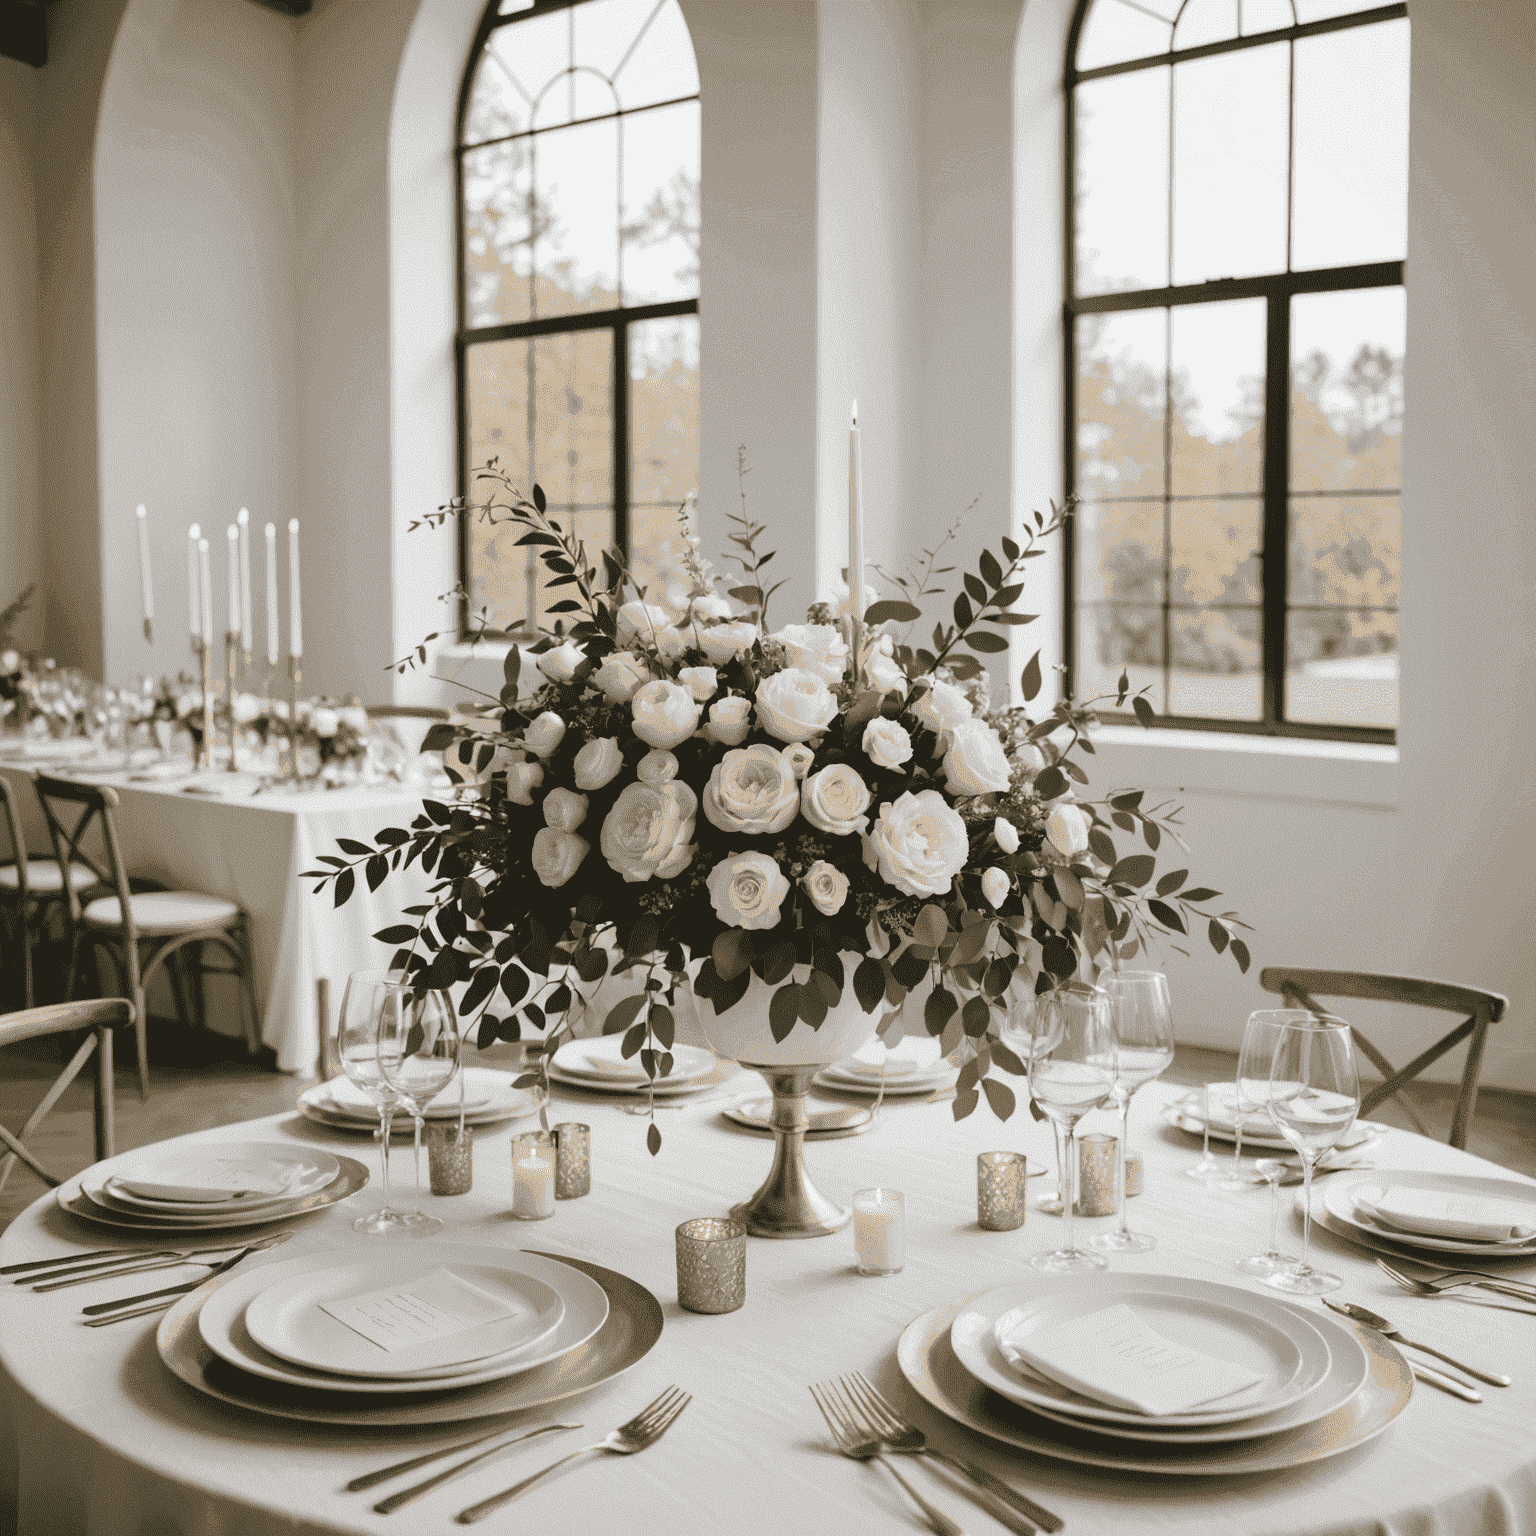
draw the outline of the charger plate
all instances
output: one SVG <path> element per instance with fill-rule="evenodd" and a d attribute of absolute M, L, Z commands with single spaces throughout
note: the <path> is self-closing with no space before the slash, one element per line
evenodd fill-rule
<path fill-rule="evenodd" d="M 1498 1199 L 1522 1206 L 1531 1225 L 1536 1225 L 1536 1184 L 1512 1180 L 1405 1170 L 1374 1170 L 1350 1181 L 1330 1181 L 1322 1195 L 1329 1215 L 1344 1226 L 1412 1248 L 1490 1258 L 1523 1257 L 1536 1259 L 1536 1237 L 1510 1242 L 1478 1241 L 1440 1237 L 1405 1231 L 1374 1220 L 1356 1208 L 1353 1197 L 1354 1190 L 1393 1184 L 1439 1194 L 1467 1194 Z"/>
<path fill-rule="evenodd" d="M 1042 1418 L 986 1389 L 962 1367 L 949 1342 L 953 1320 L 977 1298 L 969 1298 L 921 1314 L 903 1331 L 898 1346 L 898 1363 L 907 1381 L 922 1398 L 948 1418 L 995 1441 L 1058 1460 L 1115 1470 L 1184 1476 L 1225 1476 L 1275 1471 L 1331 1457 L 1362 1444 L 1383 1432 L 1406 1407 L 1413 1393 L 1413 1378 L 1405 1359 L 1391 1343 L 1372 1329 L 1355 1330 L 1369 1360 L 1366 1380 L 1349 1402 L 1307 1425 L 1254 1439 L 1210 1445 L 1148 1445 L 1113 1439 Z M 1298 1308 L 1288 1308 L 1311 1323 L 1319 1322 Z"/>
<path fill-rule="evenodd" d="M 645 1087 L 647 1081 L 638 1055 L 627 1060 L 621 1055 L 622 1037 L 612 1036 L 567 1041 L 551 1058 L 551 1067 L 558 1069 L 562 1077 L 604 1088 L 633 1091 Z M 671 1085 L 682 1085 L 707 1075 L 715 1069 L 718 1060 L 710 1050 L 678 1043 L 672 1049 L 673 1069 L 662 1082 Z"/>
<path fill-rule="evenodd" d="M 582 1272 L 601 1286 L 609 1301 L 608 1319 L 589 1341 L 555 1360 L 509 1378 L 479 1386 L 405 1397 L 359 1397 L 261 1380 L 218 1359 L 203 1341 L 197 1321 L 201 1306 L 233 1276 L 220 1276 L 182 1299 L 165 1314 L 155 1339 L 162 1360 L 179 1379 L 201 1394 L 255 1413 L 287 1419 L 355 1427 L 396 1427 L 455 1423 L 503 1416 L 542 1407 L 597 1387 L 628 1370 L 648 1354 L 663 1332 L 664 1316 L 656 1297 L 636 1281 L 600 1265 L 544 1252 L 533 1256 L 555 1260 Z"/>
<path fill-rule="evenodd" d="M 1322 1191 L 1314 1192 L 1312 1223 L 1346 1242 L 1380 1254 L 1441 1272 L 1454 1267 L 1444 1260 L 1434 1261 L 1412 1245 L 1363 1228 L 1349 1226 L 1332 1216 L 1323 1201 Z M 1474 1267 L 1489 1279 L 1511 1278 L 1536 1283 L 1536 1252 L 1526 1249 L 1512 1253 L 1500 1251 L 1479 1253 L 1479 1259 L 1500 1261 L 1499 1267 L 1489 1270 L 1481 1263 Z M 1293 1210 L 1299 1232 L 1303 1212 L 1302 1191 L 1297 1189 Z M 1503 1266 L 1522 1259 L 1527 1268 L 1514 1272 L 1506 1272 Z"/>
<path fill-rule="evenodd" d="M 549 1067 L 549 1079 L 563 1087 L 590 1093 L 604 1099 L 624 1098 L 644 1100 L 649 1092 L 648 1085 L 582 1076 L 566 1072 L 552 1060 Z M 680 1082 L 674 1079 L 657 1079 L 654 1091 L 658 1099 L 682 1098 L 722 1084 L 742 1070 L 735 1061 L 717 1060 L 716 1064 L 703 1075 Z"/>
<path fill-rule="evenodd" d="M 840 1139 L 860 1134 L 874 1127 L 873 1110 L 864 1106 L 845 1106 L 840 1108 L 808 1110 L 809 1127 L 804 1134 L 807 1140 Z M 722 1116 L 745 1129 L 768 1134 L 774 1132 L 770 1118 L 773 1101 L 770 1097 L 740 1101 L 723 1109 Z"/>
<path fill-rule="evenodd" d="M 1199 1095 L 1190 1095 L 1167 1105 L 1162 1113 L 1165 1122 L 1190 1135 L 1197 1137 L 1204 1136 L 1205 1122 L 1198 1113 Z M 1357 1120 L 1338 1144 L 1337 1151 L 1362 1151 L 1379 1144 L 1381 1128 L 1374 1122 Z M 1246 1129 L 1243 1134 L 1243 1148 L 1278 1151 L 1294 1157 L 1295 1147 L 1276 1131 L 1269 1134 L 1250 1133 Z M 1235 1142 L 1235 1130 L 1212 1121 L 1209 1130 L 1211 1140 L 1231 1144 Z"/>

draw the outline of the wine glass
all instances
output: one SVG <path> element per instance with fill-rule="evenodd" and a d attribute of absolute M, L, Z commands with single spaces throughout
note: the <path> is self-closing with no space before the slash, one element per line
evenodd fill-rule
<path fill-rule="evenodd" d="M 1283 1025 L 1312 1018 L 1305 1010 L 1257 1010 L 1250 1015 L 1245 1028 L 1236 1075 L 1238 1113 L 1269 1113 L 1270 1070 Z M 1280 1182 L 1287 1165 L 1282 1158 L 1264 1158 L 1254 1163 L 1258 1175 L 1270 1185 L 1271 1212 L 1268 1251 L 1236 1261 L 1235 1268 L 1245 1274 L 1264 1276 L 1295 1266 L 1296 1258 L 1278 1252 L 1277 1240 L 1280 1205 Z"/>
<path fill-rule="evenodd" d="M 1224 1176 L 1223 1166 L 1211 1151 L 1210 1136 L 1211 1084 L 1204 1084 L 1200 1091 L 1200 1098 L 1202 1129 L 1202 1154 L 1197 1163 L 1183 1170 L 1184 1176 L 1208 1184 L 1220 1181 Z"/>
<path fill-rule="evenodd" d="M 1108 998 L 1102 990 L 1082 983 L 1070 983 L 1038 998 L 1026 1047 L 1030 1094 L 1052 1120 L 1056 1139 L 1063 1226 L 1063 1248 L 1031 1258 L 1033 1268 L 1053 1273 L 1086 1272 L 1106 1267 L 1106 1261 L 1098 1254 L 1074 1247 L 1072 1223 L 1075 1194 L 1075 1123 L 1097 1106 L 1112 1086 L 1106 1064 L 1113 1052 L 1113 1040 Z"/>
<path fill-rule="evenodd" d="M 409 1231 L 413 1225 L 408 1215 L 389 1207 L 389 1154 L 393 1110 L 399 1096 L 384 1078 L 379 1056 L 380 1024 L 387 1009 L 399 1009 L 401 996 L 414 995 L 402 971 L 368 970 L 351 973 L 344 993 L 337 1028 L 337 1054 L 346 1077 L 379 1108 L 381 1139 L 381 1208 L 354 1221 L 354 1229 L 369 1235 L 392 1235 Z"/>
<path fill-rule="evenodd" d="M 1128 1144 L 1128 1117 L 1131 1098 L 1142 1085 L 1158 1077 L 1174 1060 L 1174 1044 L 1170 997 L 1166 975 L 1150 971 L 1120 971 L 1101 976 L 1099 986 L 1107 998 L 1110 1023 L 1110 1052 L 1099 1063 L 1108 1074 L 1111 1092 L 1120 1112 L 1120 1134 L 1116 1161 L 1115 1196 L 1120 1218 L 1118 1229 L 1092 1238 L 1088 1246 L 1106 1252 L 1147 1252 L 1158 1246 L 1155 1236 L 1129 1231 L 1125 1190 L 1125 1157 Z"/>
<path fill-rule="evenodd" d="M 381 1012 L 377 1034 L 377 1059 L 384 1083 L 396 1093 L 398 1105 L 413 1116 L 417 1197 L 421 1196 L 420 1159 L 423 1118 L 427 1105 L 459 1074 L 461 1039 L 451 998 L 444 991 L 406 988 L 388 1001 Z M 417 1211 L 402 1214 L 415 1236 L 442 1230 L 442 1221 Z"/>
<path fill-rule="evenodd" d="M 1317 1296 L 1336 1289 L 1343 1283 L 1337 1276 L 1313 1270 L 1308 1263 L 1311 1217 L 1310 1197 L 1314 1166 L 1319 1154 L 1336 1146 L 1353 1125 L 1361 1100 L 1350 1025 L 1334 1016 L 1317 1014 L 1279 1024 L 1269 1077 L 1269 1111 L 1285 1138 L 1296 1149 L 1302 1163 L 1304 1220 L 1302 1254 L 1299 1265 L 1266 1274 L 1264 1283 L 1287 1294 Z"/>

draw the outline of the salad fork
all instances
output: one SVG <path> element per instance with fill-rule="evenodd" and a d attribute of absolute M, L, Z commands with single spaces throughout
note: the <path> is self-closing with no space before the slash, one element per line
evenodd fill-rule
<path fill-rule="evenodd" d="M 1536 1287 L 1522 1282 L 1500 1279 L 1477 1272 L 1451 1272 L 1424 1279 L 1407 1274 L 1379 1258 L 1375 1262 L 1387 1275 L 1406 1290 L 1418 1295 L 1435 1295 L 1447 1290 L 1471 1287 L 1487 1290 L 1536 1304 Z"/>

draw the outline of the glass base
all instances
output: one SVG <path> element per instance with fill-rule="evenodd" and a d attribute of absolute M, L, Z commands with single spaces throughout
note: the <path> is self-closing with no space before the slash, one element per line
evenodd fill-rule
<path fill-rule="evenodd" d="M 1241 1192 L 1254 1187 L 1264 1186 L 1268 1182 L 1263 1175 L 1250 1168 L 1243 1168 L 1235 1175 L 1229 1166 L 1219 1182 L 1219 1187 L 1234 1192 Z"/>
<path fill-rule="evenodd" d="M 1191 1167 L 1183 1170 L 1183 1177 L 1209 1184 L 1217 1183 L 1225 1177 L 1227 1170 L 1222 1163 L 1213 1158 L 1208 1161 L 1204 1159 Z"/>
<path fill-rule="evenodd" d="M 1263 1283 L 1286 1294 L 1309 1296 L 1318 1296 L 1338 1289 L 1343 1281 L 1337 1276 L 1307 1268 L 1292 1267 L 1277 1271 L 1263 1277 Z"/>
<path fill-rule="evenodd" d="M 1057 1250 L 1049 1253 L 1035 1255 L 1029 1262 L 1032 1268 L 1047 1273 L 1088 1273 L 1107 1268 L 1107 1261 L 1098 1254 L 1074 1248 Z"/>
<path fill-rule="evenodd" d="M 1158 1239 L 1154 1236 L 1126 1230 L 1117 1230 L 1112 1232 L 1099 1234 L 1088 1241 L 1088 1248 L 1102 1252 L 1139 1253 L 1153 1251 L 1158 1245 Z"/>
<path fill-rule="evenodd" d="M 856 1265 L 857 1273 L 863 1276 L 881 1277 L 899 1274 L 905 1266 L 899 1265 L 888 1268 L 869 1267 L 862 1264 Z"/>
<path fill-rule="evenodd" d="M 382 1236 L 404 1236 L 417 1237 L 431 1235 L 441 1231 L 445 1225 L 439 1218 L 428 1216 L 420 1212 L 404 1212 L 385 1207 L 373 1213 L 357 1218 L 353 1223 L 353 1229 L 365 1235 Z"/>
<path fill-rule="evenodd" d="M 1235 1262 L 1234 1268 L 1237 1272 L 1249 1275 L 1266 1276 L 1285 1270 L 1294 1268 L 1299 1262 L 1296 1258 L 1278 1253 L 1267 1253 L 1260 1255 L 1253 1255 Z"/>
<path fill-rule="evenodd" d="M 1060 1216 L 1062 1212 L 1062 1205 L 1059 1195 L 1049 1195 L 1041 1198 L 1037 1203 L 1035 1208 L 1043 1214 L 1051 1216 Z"/>

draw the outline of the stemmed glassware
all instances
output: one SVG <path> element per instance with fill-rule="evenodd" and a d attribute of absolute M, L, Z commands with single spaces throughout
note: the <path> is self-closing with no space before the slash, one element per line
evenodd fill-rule
<path fill-rule="evenodd" d="M 1306 1010 L 1258 1010 L 1251 1014 L 1245 1027 L 1236 1075 L 1238 1112 L 1269 1114 L 1270 1070 L 1285 1024 L 1309 1020 L 1312 1016 Z M 1245 1274 L 1265 1276 L 1294 1267 L 1298 1260 L 1277 1250 L 1277 1239 L 1280 1208 L 1280 1181 L 1287 1165 L 1282 1158 L 1265 1158 L 1255 1162 L 1256 1173 L 1270 1185 L 1270 1232 L 1267 1252 L 1238 1260 L 1234 1268 Z"/>
<path fill-rule="evenodd" d="M 1133 1232 L 1128 1228 L 1125 1171 L 1130 1101 L 1140 1087 L 1158 1077 L 1174 1060 L 1174 1044 L 1170 994 L 1165 974 L 1151 971 L 1121 971 L 1100 976 L 1099 986 L 1107 1000 L 1110 1025 L 1110 1052 L 1099 1063 L 1108 1075 L 1111 1092 L 1120 1111 L 1120 1133 L 1116 1156 L 1115 1198 L 1120 1220 L 1117 1230 L 1090 1239 L 1089 1247 L 1108 1252 L 1147 1252 L 1158 1246 L 1156 1236 Z"/>
<path fill-rule="evenodd" d="M 1184 1176 L 1208 1184 L 1218 1182 L 1225 1176 L 1222 1164 L 1213 1154 L 1210 1147 L 1210 1085 L 1206 1084 L 1201 1088 L 1202 1154 L 1197 1163 L 1183 1170 Z"/>
<path fill-rule="evenodd" d="M 1302 1254 L 1298 1266 L 1276 1270 L 1264 1277 L 1264 1283 L 1288 1294 L 1316 1296 L 1341 1286 L 1339 1276 L 1313 1270 L 1308 1264 L 1311 1218 L 1311 1185 L 1317 1156 L 1337 1145 L 1353 1125 L 1361 1100 L 1350 1026 L 1333 1015 L 1307 1015 L 1279 1024 L 1269 1077 L 1269 1111 L 1287 1141 L 1296 1149 L 1302 1163 L 1304 1220 Z"/>
<path fill-rule="evenodd" d="M 429 1103 L 460 1074 L 461 1038 L 451 998 L 444 991 L 404 988 L 398 998 L 391 998 L 381 1011 L 377 1034 L 377 1056 L 384 1083 L 396 1094 L 398 1105 L 413 1117 L 417 1198 L 421 1196 L 421 1140 L 424 1113 Z M 443 1222 L 418 1211 L 403 1214 L 415 1236 L 441 1230 Z"/>

